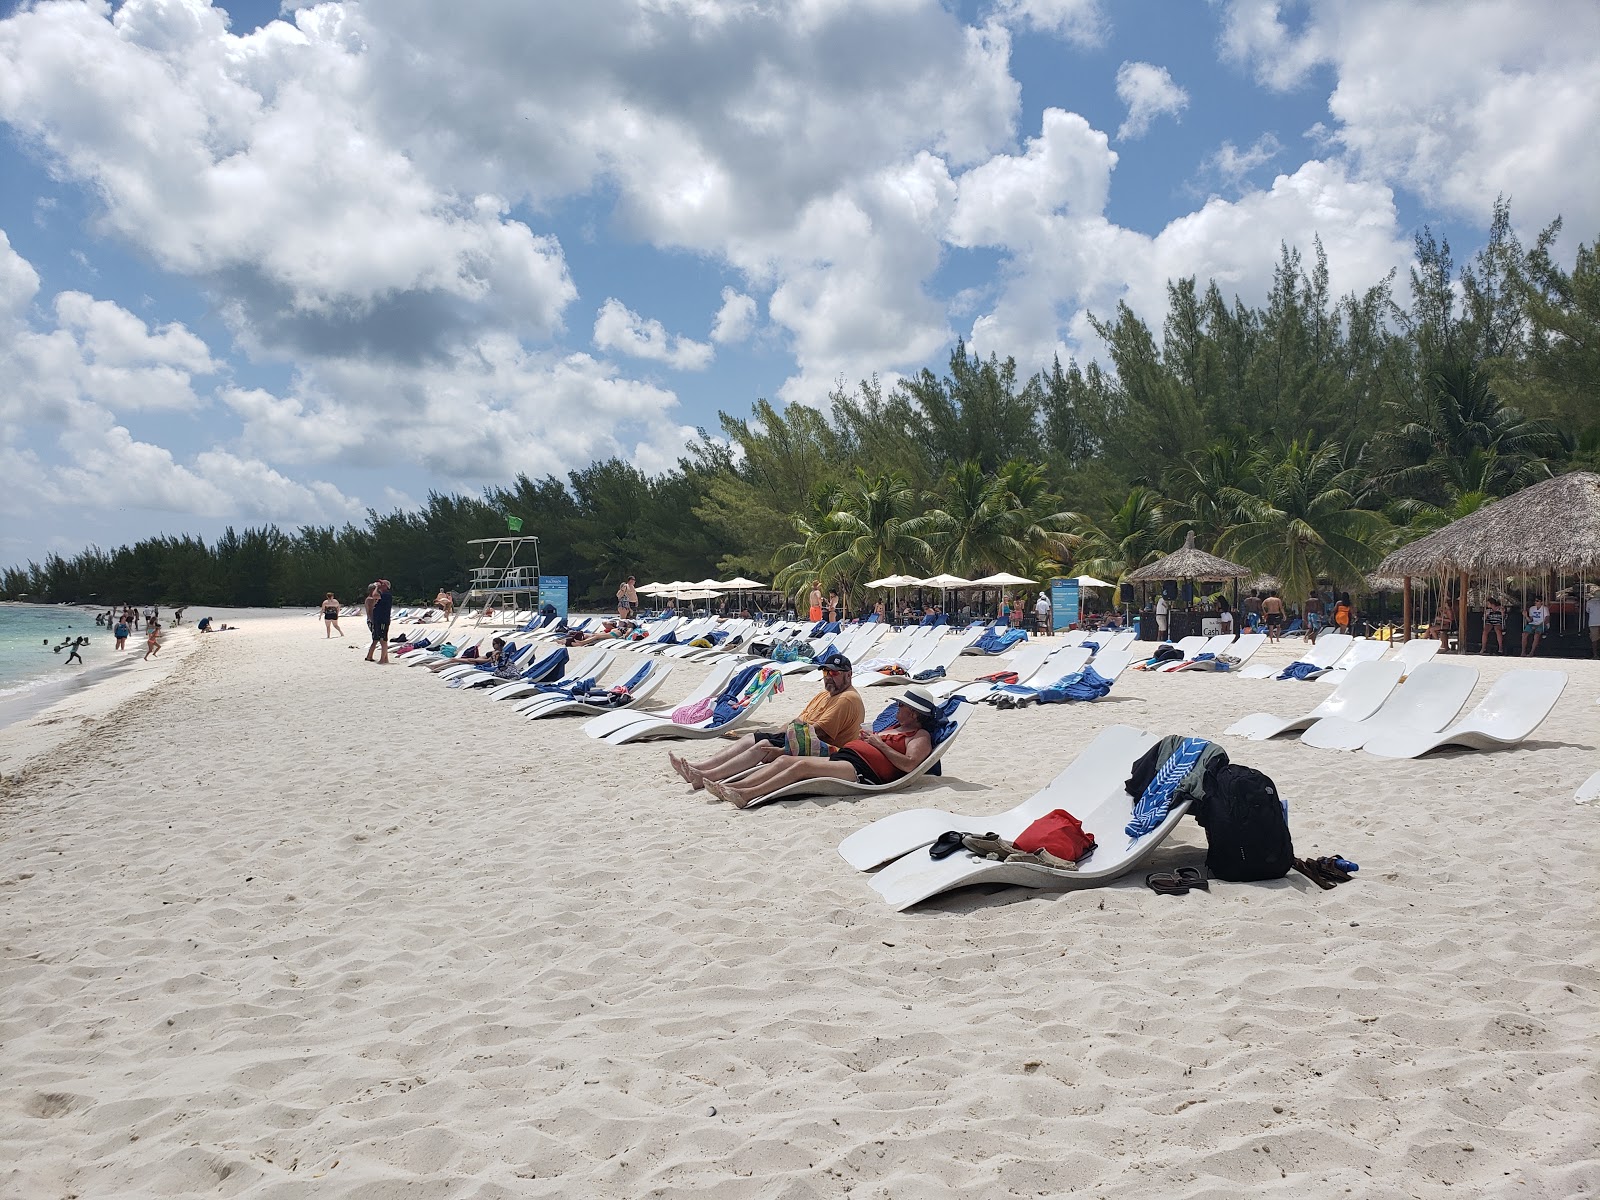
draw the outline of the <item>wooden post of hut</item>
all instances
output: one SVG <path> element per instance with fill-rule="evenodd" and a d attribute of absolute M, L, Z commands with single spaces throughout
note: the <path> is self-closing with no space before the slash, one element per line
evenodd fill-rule
<path fill-rule="evenodd" d="M 1463 570 L 1460 576 L 1460 586 L 1458 602 L 1457 637 L 1459 652 L 1463 654 L 1467 653 L 1467 621 L 1468 609 L 1467 594 L 1469 583 L 1469 574 Z"/>
<path fill-rule="evenodd" d="M 1412 580 L 1410 575 L 1405 575 L 1403 579 L 1402 624 L 1402 641 L 1407 643 L 1411 639 L 1412 617 Z"/>

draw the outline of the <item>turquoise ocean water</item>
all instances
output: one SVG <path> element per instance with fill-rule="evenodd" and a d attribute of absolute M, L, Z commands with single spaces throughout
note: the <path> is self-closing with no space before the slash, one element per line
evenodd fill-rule
<path fill-rule="evenodd" d="M 113 656 L 114 640 L 107 629 L 95 625 L 93 612 L 72 607 L 0 604 L 0 696 L 13 694 L 46 684 L 67 674 L 108 662 Z M 74 663 L 69 667 L 64 666 L 68 651 L 53 653 L 52 648 L 64 639 L 80 635 L 90 637 L 90 644 L 80 650 L 85 666 Z"/>

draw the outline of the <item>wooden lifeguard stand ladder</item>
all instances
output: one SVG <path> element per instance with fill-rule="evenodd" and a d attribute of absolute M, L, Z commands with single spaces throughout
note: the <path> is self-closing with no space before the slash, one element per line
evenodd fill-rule
<path fill-rule="evenodd" d="M 539 537 L 531 535 L 511 535 L 499 537 L 469 540 L 468 545 L 479 548 L 480 565 L 471 570 L 467 604 L 478 603 L 477 624 L 482 622 L 485 611 L 509 608 L 514 611 L 533 610 L 538 607 L 540 570 L 538 549 Z"/>

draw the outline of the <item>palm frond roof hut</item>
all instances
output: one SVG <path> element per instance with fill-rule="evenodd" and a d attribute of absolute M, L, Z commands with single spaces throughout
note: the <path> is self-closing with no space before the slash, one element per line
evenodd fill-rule
<path fill-rule="evenodd" d="M 1195 536 L 1192 530 L 1187 534 L 1184 548 L 1129 573 L 1125 578 L 1130 582 L 1147 582 L 1169 580 L 1217 581 L 1248 578 L 1256 574 L 1255 570 L 1202 551 L 1195 547 Z"/>
<path fill-rule="evenodd" d="M 1600 572 L 1600 473 L 1577 471 L 1551 478 L 1486 505 L 1447 526 L 1394 551 L 1374 569 L 1373 575 L 1393 578 L 1458 573 L 1473 575 L 1532 575 L 1553 572 L 1578 576 Z"/>

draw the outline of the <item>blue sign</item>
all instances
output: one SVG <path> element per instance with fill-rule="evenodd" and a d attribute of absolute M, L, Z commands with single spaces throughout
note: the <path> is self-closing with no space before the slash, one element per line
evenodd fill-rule
<path fill-rule="evenodd" d="M 539 578 L 539 606 L 542 610 L 546 604 L 553 606 L 560 617 L 565 618 L 568 614 L 568 576 L 541 576 Z"/>
<path fill-rule="evenodd" d="M 1077 580 L 1056 578 L 1051 581 L 1052 631 L 1063 630 L 1078 622 L 1080 615 L 1080 605 L 1079 584 Z"/>

